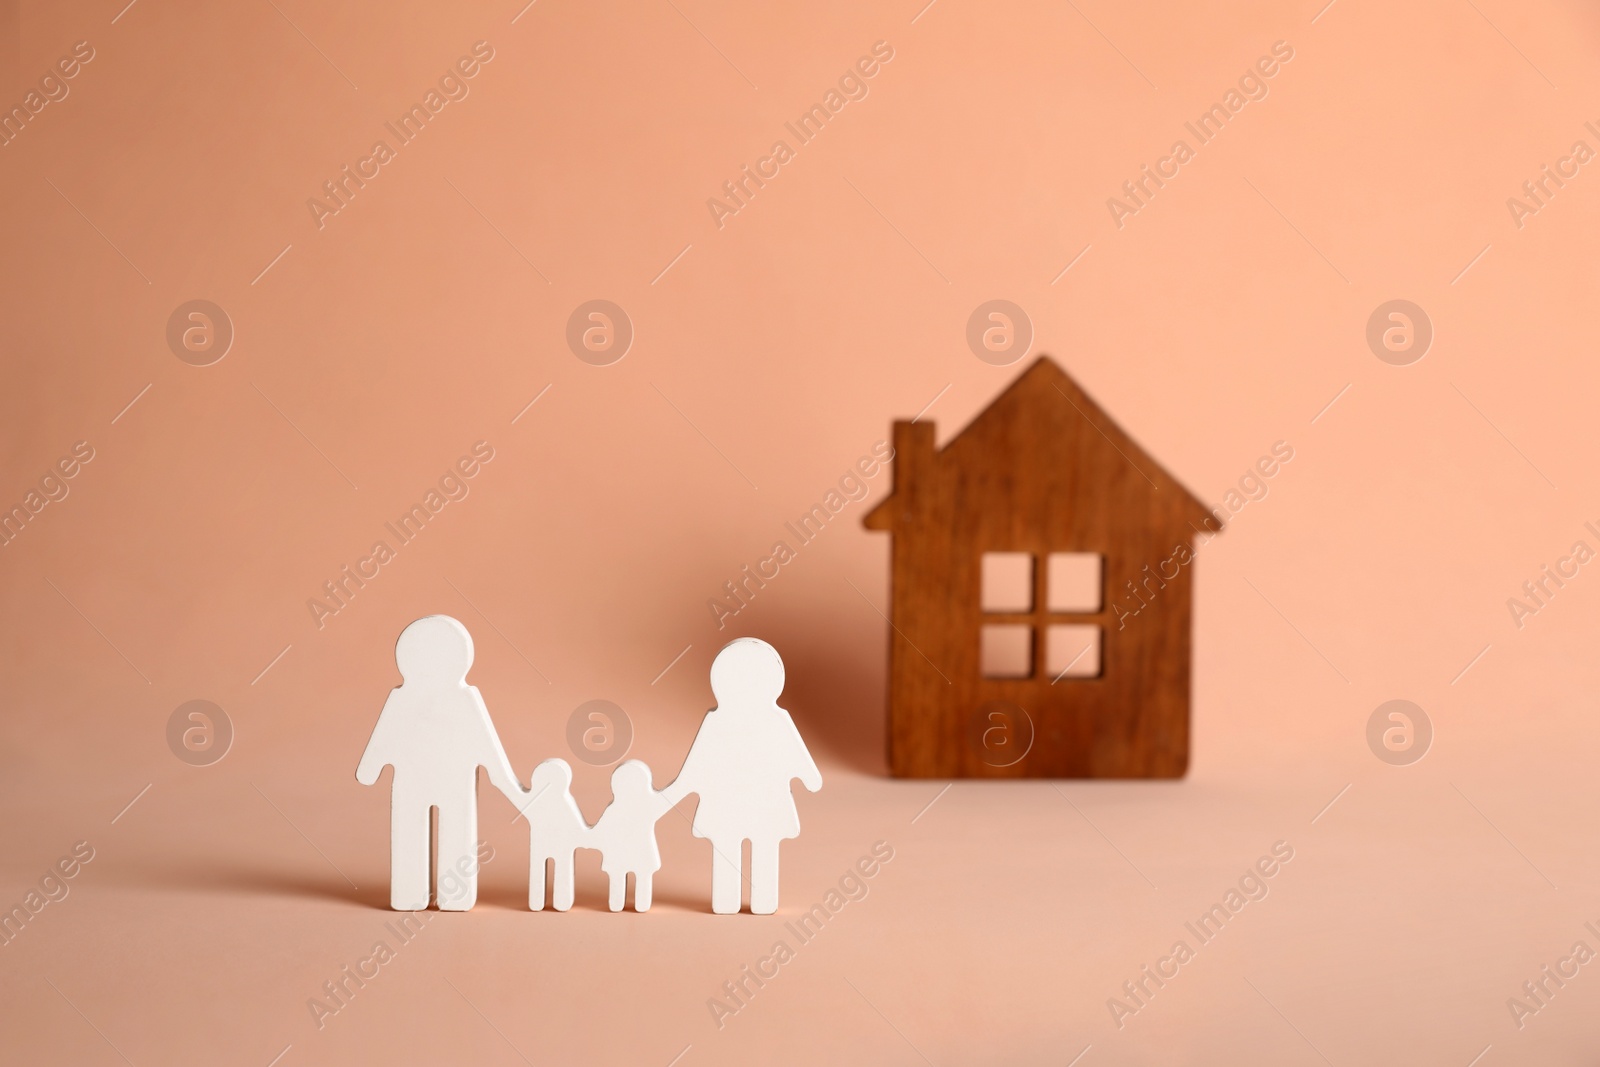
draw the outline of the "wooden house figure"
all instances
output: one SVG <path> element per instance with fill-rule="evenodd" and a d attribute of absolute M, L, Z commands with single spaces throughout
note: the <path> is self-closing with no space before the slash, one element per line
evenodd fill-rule
<path fill-rule="evenodd" d="M 925 421 L 895 422 L 892 493 L 863 518 L 865 527 L 892 533 L 888 747 L 891 773 L 901 777 L 1029 777 L 1174 778 L 1186 774 L 1190 742 L 1191 624 L 1195 539 L 1219 532 L 1222 524 L 1104 413 L 1054 361 L 1041 356 L 943 449 L 935 450 L 935 425 Z"/>

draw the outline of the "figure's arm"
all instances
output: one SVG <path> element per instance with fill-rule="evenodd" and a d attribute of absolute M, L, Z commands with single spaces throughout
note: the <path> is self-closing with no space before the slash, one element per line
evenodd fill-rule
<path fill-rule="evenodd" d="M 390 696 L 386 701 L 372 735 L 358 765 L 356 776 L 359 783 L 368 786 L 375 784 L 381 775 L 384 766 L 392 764 L 391 741 L 394 715 L 393 708 L 395 697 L 392 691 Z"/>
<path fill-rule="evenodd" d="M 480 714 L 484 730 L 484 750 L 480 757 L 480 762 L 487 772 L 490 781 L 506 795 L 515 805 L 527 800 L 527 791 L 517 778 L 493 724 L 487 708 L 476 687 L 469 687 L 474 704 Z"/>
<path fill-rule="evenodd" d="M 530 799 L 528 791 L 520 783 L 503 751 L 499 750 L 497 763 L 485 765 L 490 781 L 506 795 L 519 809 Z M 498 741 L 495 748 L 499 749 Z"/>
<path fill-rule="evenodd" d="M 529 825 L 532 826 L 532 818 L 529 813 L 534 803 L 537 799 L 537 795 L 528 790 L 521 789 L 519 782 L 517 792 L 507 793 L 508 798 L 521 815 L 529 820 Z"/>
<path fill-rule="evenodd" d="M 809 792 L 818 792 L 822 786 L 822 776 L 790 717 L 789 726 L 795 751 L 794 756 L 795 760 L 793 777 L 798 778 Z"/>
<path fill-rule="evenodd" d="M 665 801 L 667 810 L 673 807 L 689 794 L 698 791 L 702 759 L 699 754 L 701 737 L 697 734 L 678 774 L 674 780 L 663 787 L 658 794 Z"/>
<path fill-rule="evenodd" d="M 652 805 L 651 812 L 652 822 L 658 820 L 674 807 L 678 800 L 682 799 L 681 795 L 676 798 L 669 797 L 666 791 L 662 790 L 654 793 L 652 797 Z"/>

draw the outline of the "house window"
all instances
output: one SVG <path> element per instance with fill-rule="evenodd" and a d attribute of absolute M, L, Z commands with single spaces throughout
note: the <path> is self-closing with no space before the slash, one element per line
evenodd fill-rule
<path fill-rule="evenodd" d="M 988 613 L 1025 613 L 1033 610 L 1033 556 L 1023 552 L 988 552 L 981 556 L 981 609 Z"/>
<path fill-rule="evenodd" d="M 1047 558 L 1047 602 L 1049 611 L 1054 613 L 1097 614 L 1103 609 L 1103 557 L 1096 553 L 1051 553 Z"/>
<path fill-rule="evenodd" d="M 1065 678 L 1096 678 L 1101 674 L 1100 655 L 1101 626 L 1087 624 L 1050 624 L 1046 630 L 1045 671 L 1053 681 Z"/>
<path fill-rule="evenodd" d="M 1104 612 L 1104 558 L 1100 553 L 1051 552 L 1038 561 L 1027 552 L 988 552 L 981 555 L 980 607 L 984 616 L 979 633 L 980 672 L 984 678 L 1007 679 L 1045 678 L 1052 683 L 1069 679 L 1097 678 L 1101 675 L 1103 628 L 1098 617 Z"/>
<path fill-rule="evenodd" d="M 989 624 L 981 627 L 980 657 L 983 676 L 993 678 L 1027 678 L 1032 676 L 1032 626 L 1017 624 Z"/>

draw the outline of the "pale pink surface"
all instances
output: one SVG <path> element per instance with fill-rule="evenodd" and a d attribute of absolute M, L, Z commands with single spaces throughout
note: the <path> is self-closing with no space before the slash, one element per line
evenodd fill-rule
<path fill-rule="evenodd" d="M 84 38 L 97 55 L 0 156 L 0 324 L 0 502 L 15 502 L 77 440 L 97 456 L 0 556 L 0 798 L 7 820 L 0 898 L 9 907 L 80 839 L 97 855 L 0 956 L 6 1062 L 268 1064 L 376 1062 L 1017 1063 L 1098 1064 L 1580 1064 L 1600 1040 L 1600 979 L 1588 965 L 1518 1030 L 1505 1002 L 1600 923 L 1592 566 L 1518 630 L 1505 602 L 1600 521 L 1592 360 L 1598 182 L 1588 165 L 1519 229 L 1505 203 L 1600 121 L 1600 15 L 1572 4 L 1113 5 L 805 4 L 776 11 L 710 3 L 385 5 L 108 3 L 0 5 L 5 102 Z M 1194 756 L 1178 783 L 944 783 L 887 781 L 882 760 L 887 539 L 858 528 L 886 473 L 721 631 L 705 606 L 890 429 L 926 406 L 944 441 L 1023 367 L 991 368 L 966 349 L 967 315 L 997 296 L 1029 311 L 1037 341 L 1188 487 L 1214 502 L 1281 439 L 1296 455 L 1197 562 Z M 823 792 L 797 795 L 804 834 L 784 846 L 781 914 L 711 917 L 708 849 L 669 813 L 651 914 L 607 914 L 596 856 L 582 854 L 578 906 L 566 915 L 525 910 L 527 830 L 485 789 L 482 827 L 495 852 L 476 911 L 438 917 L 319 1031 L 306 1002 L 386 933 L 387 797 L 354 781 L 354 767 L 390 686 L 398 630 L 430 611 L 457 615 L 476 635 L 478 684 L 519 774 L 566 749 L 567 713 L 600 696 L 631 711 L 638 755 L 668 780 L 709 703 L 709 659 L 730 636 L 761 635 L 786 657 L 789 707 L 824 772 Z M 496 53 L 456 101 L 319 232 L 304 204 L 480 38 Z M 304 605 L 479 439 L 497 455 L 428 529 L 320 630 Z M 704 204 L 881 39 L 896 51 L 856 100 L 720 230 Z M 1279 839 L 1296 851 L 1269 887 L 1119 1030 L 1106 1004 Z M 1280 39 L 1296 57 L 1121 230 L 1105 204 Z M 706 1005 L 880 839 L 896 858 L 720 1030 Z M 195 369 L 166 350 L 167 316 L 195 296 L 222 304 L 238 333 L 225 360 Z M 200 696 L 225 707 L 238 735 L 222 763 L 189 768 L 166 750 L 167 716 Z M 620 364 L 592 368 L 566 350 L 567 315 L 596 296 L 626 307 L 637 336 Z M 1392 697 L 1426 708 L 1437 735 L 1421 763 L 1391 768 L 1367 750 L 1366 718 Z M 1393 297 L 1424 306 L 1437 334 L 1422 362 L 1393 368 L 1366 349 L 1367 316 Z M 591 820 L 606 800 L 608 770 L 579 765 L 575 791 Z"/>

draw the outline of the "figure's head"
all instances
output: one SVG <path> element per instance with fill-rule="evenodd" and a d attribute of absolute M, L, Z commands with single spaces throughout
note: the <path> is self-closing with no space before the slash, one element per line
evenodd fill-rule
<path fill-rule="evenodd" d="M 397 665 L 406 683 L 425 686 L 458 684 L 463 681 L 474 660 L 474 646 L 469 633 L 459 621 L 445 615 L 433 615 L 417 620 L 405 628 L 397 641 L 396 652 Z"/>
<path fill-rule="evenodd" d="M 573 778 L 571 766 L 563 759 L 553 758 L 541 762 L 533 771 L 530 784 L 530 791 L 536 798 L 546 792 L 557 794 L 568 791 Z"/>
<path fill-rule="evenodd" d="M 610 781 L 614 797 L 637 796 L 648 793 L 652 788 L 652 772 L 648 765 L 640 760 L 626 760 L 614 770 Z"/>
<path fill-rule="evenodd" d="M 719 709 L 774 705 L 783 688 L 785 679 L 784 665 L 776 650 L 765 642 L 755 638 L 739 638 L 729 643 L 718 653 L 711 667 L 710 681 Z"/>

